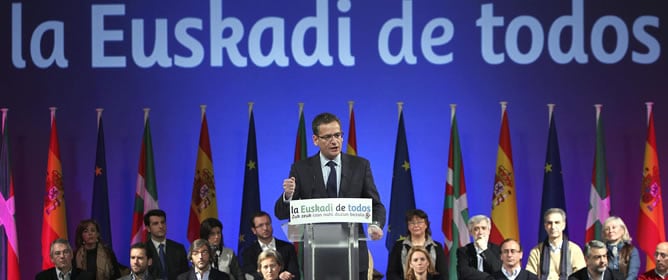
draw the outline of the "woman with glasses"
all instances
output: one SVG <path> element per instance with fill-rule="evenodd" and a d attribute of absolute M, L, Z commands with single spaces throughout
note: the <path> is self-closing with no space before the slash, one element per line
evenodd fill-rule
<path fill-rule="evenodd" d="M 429 252 L 425 248 L 420 246 L 417 246 L 410 249 L 407 256 L 408 260 L 405 267 L 406 272 L 405 275 L 405 280 L 433 280 L 440 279 L 440 275 L 435 271 L 434 265 Z"/>
<path fill-rule="evenodd" d="M 447 279 L 447 270 L 446 259 L 442 245 L 432 239 L 431 235 L 430 224 L 427 214 L 423 210 L 417 209 L 413 209 L 406 212 L 406 220 L 408 231 L 407 235 L 405 239 L 396 241 L 394 246 L 389 254 L 387 271 L 386 276 L 388 280 L 399 280 L 404 279 L 405 274 L 404 267 L 407 267 L 409 259 L 408 254 L 411 248 L 419 246 L 424 248 L 432 261 L 435 271 L 439 275 L 437 279 Z"/>
<path fill-rule="evenodd" d="M 262 252 L 258 257 L 257 263 L 258 271 L 262 277 L 263 280 L 279 280 L 279 274 L 283 269 L 283 264 L 282 259 L 279 253 L 274 250 L 270 249 Z"/>
<path fill-rule="evenodd" d="M 231 248 L 224 247 L 224 242 L 222 232 L 223 225 L 221 221 L 215 218 L 207 218 L 201 223 L 200 232 L 200 238 L 207 240 L 211 248 L 211 259 L 213 268 L 226 273 L 233 280 L 244 280 L 245 278 L 240 268 L 237 258 Z"/>
<path fill-rule="evenodd" d="M 608 260 L 608 265 L 610 269 L 620 271 L 624 276 L 628 280 L 636 279 L 638 275 L 640 267 L 640 259 L 638 251 L 631 243 L 631 239 L 626 226 L 621 217 L 611 216 L 604 221 L 603 228 L 604 233 L 603 236 L 607 248 Z"/>

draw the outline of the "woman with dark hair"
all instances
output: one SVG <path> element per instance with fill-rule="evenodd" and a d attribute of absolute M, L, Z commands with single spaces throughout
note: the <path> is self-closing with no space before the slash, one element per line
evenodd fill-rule
<path fill-rule="evenodd" d="M 99 226 L 95 220 L 91 219 L 87 219 L 80 222 L 76 230 L 76 237 L 75 237 L 77 249 L 75 254 L 74 261 L 76 267 L 95 275 L 95 279 L 100 280 L 116 279 L 120 277 L 120 269 L 115 255 L 111 248 L 105 245 L 100 238 Z"/>
<path fill-rule="evenodd" d="M 200 238 L 207 240 L 212 248 L 212 267 L 229 275 L 232 280 L 245 280 L 244 274 L 241 270 L 237 258 L 231 248 L 224 247 L 224 242 L 222 232 L 223 226 L 221 221 L 215 218 L 207 218 L 201 223 L 200 232 Z"/>
<path fill-rule="evenodd" d="M 407 235 L 405 239 L 396 241 L 394 246 L 390 252 L 388 260 L 388 264 L 386 276 L 388 280 L 400 280 L 404 279 L 405 273 L 404 269 L 408 262 L 408 253 L 411 248 L 418 246 L 423 247 L 428 253 L 434 265 L 435 269 L 439 276 L 439 279 L 447 279 L 447 268 L 446 259 L 442 245 L 432 239 L 431 235 L 430 224 L 427 214 L 423 210 L 417 209 L 413 209 L 406 212 L 406 220 L 408 231 Z"/>
<path fill-rule="evenodd" d="M 433 280 L 440 279 L 440 275 L 435 271 L 434 265 L 429 252 L 423 247 L 419 246 L 415 246 L 408 251 L 407 262 L 405 268 L 405 280 Z"/>

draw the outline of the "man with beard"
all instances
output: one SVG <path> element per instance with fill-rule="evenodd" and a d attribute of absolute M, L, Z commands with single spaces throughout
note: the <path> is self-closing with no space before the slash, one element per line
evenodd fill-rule
<path fill-rule="evenodd" d="M 668 275 L 668 242 L 662 242 L 657 245 L 655 252 L 656 265 L 655 269 L 650 270 L 642 274 L 638 278 L 638 280 L 654 280 L 665 279 Z"/>
<path fill-rule="evenodd" d="M 179 280 L 199 279 L 206 280 L 230 280 L 229 276 L 225 273 L 215 269 L 211 269 L 211 255 L 212 249 L 206 240 L 202 239 L 196 239 L 191 245 L 188 257 L 192 263 L 190 270 L 181 274 L 176 278 Z"/>
<path fill-rule="evenodd" d="M 137 243 L 132 245 L 130 251 L 130 265 L 131 273 L 123 277 L 119 278 L 119 280 L 150 280 L 154 279 L 148 272 L 148 268 L 152 263 L 152 257 L 149 250 L 147 250 L 146 244 L 142 243 Z"/>
<path fill-rule="evenodd" d="M 585 245 L 586 267 L 577 271 L 569 276 L 568 280 L 619 280 L 624 279 L 623 275 L 620 272 L 611 270 L 608 266 L 607 253 L 607 247 L 603 242 L 596 240 L 592 240 Z"/>

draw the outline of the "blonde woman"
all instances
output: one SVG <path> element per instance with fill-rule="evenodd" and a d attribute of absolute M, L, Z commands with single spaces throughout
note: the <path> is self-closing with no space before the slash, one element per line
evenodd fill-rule
<path fill-rule="evenodd" d="M 261 275 L 263 280 L 289 280 L 279 278 L 280 273 L 283 269 L 283 264 L 282 259 L 279 253 L 274 250 L 270 249 L 262 252 L 258 257 L 257 263 L 258 271 Z"/>
<path fill-rule="evenodd" d="M 632 280 L 637 279 L 640 267 L 640 260 L 638 251 L 631 243 L 631 239 L 624 221 L 619 217 L 615 216 L 611 216 L 605 220 L 603 226 L 603 236 L 608 252 L 608 265 L 611 270 L 616 270 L 622 273 L 626 280 Z"/>
<path fill-rule="evenodd" d="M 407 257 L 407 262 L 405 268 L 405 273 L 404 280 L 433 280 L 440 279 L 440 275 L 436 271 L 432 260 L 428 251 L 424 247 L 418 246 L 413 246 L 409 251 Z"/>

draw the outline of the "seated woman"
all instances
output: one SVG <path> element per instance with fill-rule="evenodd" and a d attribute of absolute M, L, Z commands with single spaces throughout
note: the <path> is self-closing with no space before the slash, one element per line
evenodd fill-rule
<path fill-rule="evenodd" d="M 231 248 L 224 247 L 224 242 L 222 232 L 223 225 L 222 225 L 221 221 L 215 218 L 207 218 L 201 223 L 200 232 L 200 238 L 208 241 L 209 244 L 212 248 L 212 268 L 213 268 L 226 273 L 233 280 L 244 280 L 245 278 L 243 273 L 240 268 L 237 258 Z"/>
<path fill-rule="evenodd" d="M 442 245 L 432 239 L 431 235 L 430 224 L 427 214 L 423 210 L 417 209 L 413 209 L 406 212 L 406 220 L 408 231 L 407 237 L 403 240 L 396 241 L 394 246 L 390 252 L 388 260 L 388 264 L 386 276 L 388 280 L 399 280 L 404 279 L 405 272 L 404 268 L 408 263 L 408 253 L 411 248 L 417 246 L 423 247 L 428 253 L 434 265 L 436 272 L 438 272 L 440 279 L 447 279 L 447 268 L 446 259 Z"/>
<path fill-rule="evenodd" d="M 100 238 L 99 227 L 96 221 L 91 219 L 81 221 L 76 230 L 76 236 L 75 238 L 77 247 L 74 260 L 76 267 L 92 274 L 96 275 L 95 279 L 102 280 L 116 279 L 121 276 L 119 266 L 116 257 L 111 248 L 103 244 Z"/>
<path fill-rule="evenodd" d="M 415 246 L 409 250 L 408 255 L 408 261 L 405 267 L 405 280 L 433 280 L 440 279 L 440 275 L 435 270 L 434 265 L 431 259 L 430 254 L 425 248 L 419 246 Z"/>
<path fill-rule="evenodd" d="M 264 280 L 279 280 L 279 274 L 283 269 L 283 265 L 282 258 L 278 252 L 274 250 L 270 249 L 262 252 L 258 257 L 257 263 L 258 271 L 262 276 Z M 283 280 L 289 280 L 287 279 L 280 279 Z"/>
<path fill-rule="evenodd" d="M 603 228 L 604 233 L 603 236 L 608 252 L 608 266 L 610 269 L 620 271 L 624 276 L 626 280 L 630 280 L 637 279 L 640 267 L 640 260 L 638 251 L 631 243 L 631 239 L 626 226 L 621 217 L 611 216 L 604 221 Z"/>

